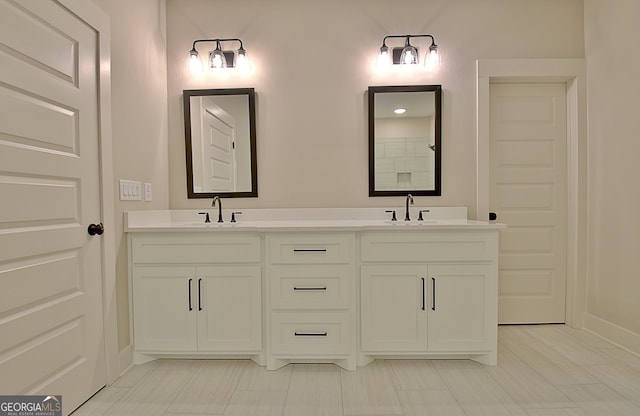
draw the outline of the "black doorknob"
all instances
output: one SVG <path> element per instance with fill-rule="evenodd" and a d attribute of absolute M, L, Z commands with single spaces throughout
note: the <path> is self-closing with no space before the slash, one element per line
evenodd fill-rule
<path fill-rule="evenodd" d="M 102 223 L 98 224 L 91 224 L 89 225 L 87 230 L 89 235 L 93 236 L 94 235 L 102 235 L 104 232 L 104 227 Z"/>
<path fill-rule="evenodd" d="M 495 221 L 497 218 L 497 214 L 494 212 L 490 212 L 489 215 L 489 220 L 491 221 Z"/>

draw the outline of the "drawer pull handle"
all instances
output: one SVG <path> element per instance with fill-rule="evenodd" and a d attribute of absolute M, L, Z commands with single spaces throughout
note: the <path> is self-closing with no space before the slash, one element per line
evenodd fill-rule
<path fill-rule="evenodd" d="M 192 288 L 191 290 L 192 284 L 192 280 L 194 279 L 189 279 L 188 282 L 188 301 L 189 309 L 187 310 L 191 311 L 193 310 L 192 305 L 192 295 L 191 297 Z"/>
<path fill-rule="evenodd" d="M 298 336 L 317 337 L 325 337 L 329 334 L 326 332 L 294 332 L 294 335 L 298 337 Z"/>
<path fill-rule="evenodd" d="M 325 287 L 294 287 L 293 290 L 296 291 L 326 291 L 327 289 L 326 285 Z"/>
<path fill-rule="evenodd" d="M 295 253 L 306 252 L 327 252 L 327 249 L 293 249 L 294 254 Z"/>

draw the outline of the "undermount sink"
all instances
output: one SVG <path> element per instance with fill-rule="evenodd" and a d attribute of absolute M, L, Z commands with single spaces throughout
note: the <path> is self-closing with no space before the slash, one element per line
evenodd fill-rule
<path fill-rule="evenodd" d="M 403 221 L 399 221 L 401 220 L 395 221 L 387 220 L 384 222 L 392 225 L 403 226 L 413 226 L 428 225 L 443 224 L 444 222 L 443 220 L 437 219 L 428 219 L 426 220 L 421 220 Z"/>
<path fill-rule="evenodd" d="M 177 222 L 174 224 L 186 227 L 228 227 L 237 225 L 238 223 L 225 222 L 221 223 L 214 222 L 206 223 L 202 221 L 198 222 Z"/>

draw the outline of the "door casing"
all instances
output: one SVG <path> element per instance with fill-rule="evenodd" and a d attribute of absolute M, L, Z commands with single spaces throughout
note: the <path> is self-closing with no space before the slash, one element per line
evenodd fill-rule
<path fill-rule="evenodd" d="M 582 328 L 584 324 L 584 314 L 586 310 L 586 280 L 587 224 L 586 220 L 587 194 L 587 150 L 586 85 L 586 64 L 584 59 L 478 59 L 476 63 L 476 97 L 477 103 L 476 126 L 477 138 L 476 211 L 477 219 L 487 220 L 489 215 L 490 165 L 489 147 L 490 143 L 490 85 L 492 81 L 509 82 L 564 82 L 567 87 L 567 184 L 568 194 L 567 217 L 567 273 L 566 324 L 576 328 Z"/>

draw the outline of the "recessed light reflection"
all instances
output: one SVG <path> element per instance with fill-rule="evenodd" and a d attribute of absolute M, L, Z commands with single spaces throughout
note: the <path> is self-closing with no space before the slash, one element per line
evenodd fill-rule
<path fill-rule="evenodd" d="M 396 108 L 395 110 L 394 108 L 394 113 L 397 114 L 403 114 L 408 110 L 405 108 Z"/>

